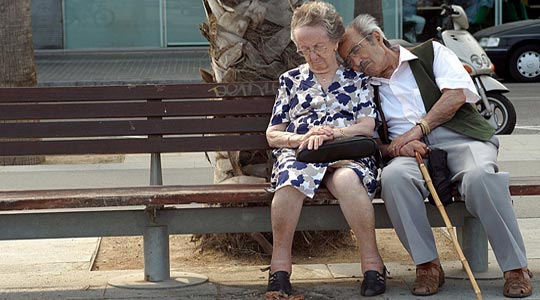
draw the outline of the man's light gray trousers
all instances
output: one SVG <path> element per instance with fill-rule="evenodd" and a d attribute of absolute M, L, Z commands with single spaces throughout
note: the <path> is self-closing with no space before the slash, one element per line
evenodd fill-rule
<path fill-rule="evenodd" d="M 469 212 L 479 219 L 485 230 L 502 272 L 523 267 L 527 265 L 525 248 L 513 209 L 509 192 L 509 174 L 505 172 L 499 172 L 496 162 L 498 151 L 498 139 L 494 136 L 490 142 L 482 142 L 461 135 L 442 127 L 438 127 L 429 134 L 430 147 L 444 149 L 448 154 L 448 166 L 450 170 L 452 182 L 455 182 Z M 397 234 L 402 243 L 409 253 L 416 265 L 431 261 L 438 257 L 433 234 L 427 216 L 424 201 L 429 193 L 415 158 L 407 157 L 396 157 L 382 170 L 382 198 Z"/>

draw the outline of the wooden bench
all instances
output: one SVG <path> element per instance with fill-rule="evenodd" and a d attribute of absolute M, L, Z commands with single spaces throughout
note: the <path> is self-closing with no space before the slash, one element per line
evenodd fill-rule
<path fill-rule="evenodd" d="M 178 181 L 178 185 L 162 186 L 160 153 L 250 150 L 269 150 L 264 133 L 268 124 L 277 86 L 277 82 L 256 82 L 252 83 L 153 85 L 80 87 L 0 88 L 0 156 L 146 153 L 151 155 L 150 185 L 124 188 L 101 188 L 21 191 L 0 191 L 0 240 L 48 238 L 118 236 L 144 236 L 144 278 L 150 282 L 162 282 L 170 279 L 168 240 L 169 234 L 184 234 L 262 232 L 271 231 L 269 206 L 226 207 L 218 206 L 202 206 L 178 207 L 177 204 L 256 203 L 270 203 L 273 195 L 265 191 L 267 184 L 207 185 L 187 186 Z M 454 225 L 462 230 L 463 247 L 474 271 L 487 271 L 487 240 L 477 223 L 465 210 L 462 202 L 448 206 L 448 212 Z M 297 230 L 331 230 L 348 228 L 338 205 L 311 205 L 308 201 L 302 212 Z M 537 182 L 512 183 L 511 192 L 515 195 L 540 194 Z M 391 224 L 381 201 L 375 200 L 376 228 L 392 228 Z M 432 226 L 444 226 L 439 214 L 432 205 L 426 204 Z M 333 199 L 326 189 L 317 192 L 315 200 Z"/>

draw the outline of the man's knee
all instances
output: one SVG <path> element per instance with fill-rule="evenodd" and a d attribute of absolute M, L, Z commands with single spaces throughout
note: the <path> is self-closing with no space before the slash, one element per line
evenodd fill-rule
<path fill-rule="evenodd" d="M 473 184 L 483 184 L 483 182 L 489 181 L 494 179 L 493 176 L 496 173 L 494 169 L 486 165 L 480 165 L 469 169 L 464 173 L 463 180 L 464 183 Z"/>
<path fill-rule="evenodd" d="M 387 186 L 388 187 L 395 184 L 404 183 L 409 180 L 410 182 L 410 178 L 405 171 L 404 173 L 401 165 L 393 165 L 391 164 L 385 167 L 384 167 L 382 171 L 381 176 L 382 186 L 384 190 L 385 186 Z"/>

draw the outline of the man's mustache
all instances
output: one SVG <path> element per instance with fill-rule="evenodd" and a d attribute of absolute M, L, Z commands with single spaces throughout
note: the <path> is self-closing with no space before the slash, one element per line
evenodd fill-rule
<path fill-rule="evenodd" d="M 365 60 L 362 60 L 362 61 L 357 64 L 359 65 L 357 65 L 359 69 L 363 71 L 365 67 L 369 64 L 369 61 Z"/>

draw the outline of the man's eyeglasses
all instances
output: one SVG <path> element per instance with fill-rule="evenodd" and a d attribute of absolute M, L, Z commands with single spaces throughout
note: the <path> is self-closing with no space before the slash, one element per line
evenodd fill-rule
<path fill-rule="evenodd" d="M 308 48 L 298 49 L 297 52 L 299 55 L 306 57 L 312 52 L 318 55 L 322 55 L 325 54 L 328 49 L 328 47 L 324 45 L 320 44 L 317 44 L 311 48 Z"/>
<path fill-rule="evenodd" d="M 362 47 L 361 43 L 372 34 L 368 34 L 358 42 L 351 48 L 344 61 L 344 66 L 347 68 L 352 68 L 352 58 L 356 58 L 359 56 L 359 52 L 362 48 Z"/>

